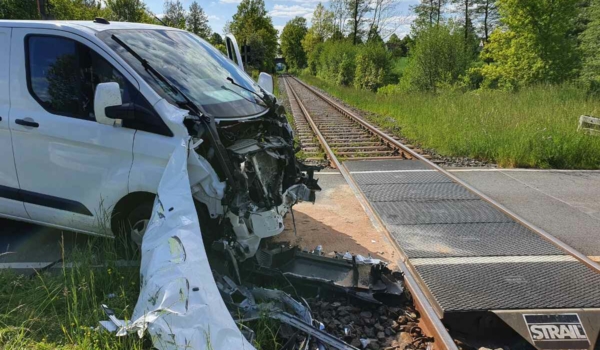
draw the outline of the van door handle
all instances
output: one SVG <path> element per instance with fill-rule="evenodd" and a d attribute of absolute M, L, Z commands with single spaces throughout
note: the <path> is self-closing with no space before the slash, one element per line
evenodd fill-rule
<path fill-rule="evenodd" d="M 31 127 L 35 127 L 35 128 L 39 127 L 39 123 L 36 122 L 32 120 L 16 119 L 15 122 L 16 124 Z"/>

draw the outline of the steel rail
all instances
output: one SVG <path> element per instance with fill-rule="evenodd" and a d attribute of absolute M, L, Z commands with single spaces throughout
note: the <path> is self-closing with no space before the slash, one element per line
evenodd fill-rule
<path fill-rule="evenodd" d="M 287 91 L 289 91 L 295 100 L 306 119 L 314 128 L 317 137 L 323 148 L 330 157 L 332 162 L 338 169 L 355 194 L 359 202 L 372 222 L 379 231 L 384 233 L 402 258 L 397 262 L 405 277 L 405 283 L 413 298 L 416 307 L 421 313 L 421 319 L 424 324 L 424 330 L 434 337 L 434 346 L 436 349 L 459 350 L 441 321 L 440 310 L 434 308 L 418 282 L 419 279 L 414 276 L 414 271 L 406 263 L 408 259 L 406 255 L 398 244 L 393 238 L 360 189 L 353 179 L 348 170 L 337 158 L 319 131 L 310 114 L 285 77 L 284 82 Z"/>
<path fill-rule="evenodd" d="M 321 146 L 325 141 L 329 144 L 333 143 L 337 144 L 342 143 L 349 145 L 355 142 L 362 143 L 372 143 L 376 145 L 351 147 L 339 145 L 335 152 L 331 149 L 325 152 L 331 167 L 336 168 L 338 167 L 331 159 L 338 157 L 348 156 L 347 160 L 384 159 L 407 159 L 411 157 L 394 144 L 387 142 L 369 129 L 341 114 L 338 118 L 340 118 L 351 124 L 345 126 L 316 124 L 320 122 L 318 118 L 313 118 L 309 121 L 305 118 L 312 132 L 317 138 Z M 297 100 L 301 99 L 293 92 L 288 81 L 284 77 L 284 84 L 289 96 Z M 331 135 L 331 131 L 337 128 L 343 129 L 340 134 Z M 372 139 L 377 137 L 377 140 Z"/>
<path fill-rule="evenodd" d="M 284 81 L 286 88 L 286 90 L 291 93 L 294 98 L 296 102 L 303 112 L 306 119 L 318 140 L 321 146 L 329 158 L 330 164 L 333 168 L 339 168 L 339 163 L 332 150 L 328 145 L 323 136 L 314 122 L 309 116 L 307 112 L 296 93 L 289 84 L 284 77 Z M 289 92 L 287 96 L 290 96 Z"/>
<path fill-rule="evenodd" d="M 361 124 L 387 141 L 394 144 L 429 166 L 442 173 L 471 192 L 478 196 L 505 214 L 548 241 L 583 263 L 589 268 L 600 274 L 600 265 L 572 247 L 540 228 L 531 223 L 496 201 L 452 174 L 406 146 L 393 138 L 373 125 L 367 122 L 342 105 L 315 89 L 311 86 L 294 77 L 290 77 L 326 102 L 331 106 L 347 117 Z"/>

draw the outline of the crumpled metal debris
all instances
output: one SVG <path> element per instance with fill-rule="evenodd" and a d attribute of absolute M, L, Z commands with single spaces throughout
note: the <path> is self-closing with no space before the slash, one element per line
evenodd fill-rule
<path fill-rule="evenodd" d="M 230 315 L 215 283 L 204 247 L 198 219 L 192 197 L 187 167 L 189 137 L 183 140 L 171 156 L 160 183 L 151 218 L 144 236 L 142 245 L 141 278 L 141 289 L 139 298 L 130 322 L 116 321 L 118 337 L 135 332 L 141 337 L 148 330 L 155 348 L 162 350 L 179 349 L 206 349 L 208 344 L 214 350 L 245 349 L 255 349 L 244 337 Z"/>
<path fill-rule="evenodd" d="M 282 275 L 292 281 L 303 284 L 317 285 L 322 288 L 327 288 L 367 302 L 380 303 L 384 300 L 389 301 L 402 299 L 404 295 L 403 275 L 399 272 L 388 270 L 387 264 L 378 259 L 356 255 L 347 252 L 343 254 L 336 252 L 336 258 L 332 258 L 321 255 L 316 248 L 312 253 L 300 251 L 297 247 L 288 248 L 284 247 L 280 247 L 270 250 L 259 250 L 257 254 L 257 260 L 260 266 L 259 270 L 254 272 L 275 276 Z"/>
<path fill-rule="evenodd" d="M 256 287 L 250 288 L 235 284 L 235 282 L 226 276 L 222 276 L 213 271 L 219 289 L 233 316 L 238 315 L 236 322 L 241 323 L 259 319 L 265 317 L 275 319 L 307 334 L 308 337 L 299 349 L 308 349 L 310 338 L 314 338 L 319 349 L 326 345 L 330 348 L 344 350 L 358 350 L 357 348 L 326 332 L 322 323 L 313 319 L 307 303 L 303 304 L 283 291 Z"/>
<path fill-rule="evenodd" d="M 159 350 L 184 349 L 255 349 L 250 343 L 255 333 L 243 323 L 267 316 L 280 321 L 308 335 L 298 349 L 308 349 L 311 342 L 320 349 L 331 348 L 346 350 L 357 350 L 357 348 L 326 332 L 322 323 L 313 319 L 310 308 L 305 300 L 299 301 L 282 291 L 242 285 L 235 258 L 233 258 L 236 282 L 230 277 L 211 269 L 204 246 L 193 197 L 202 194 L 202 201 L 218 213 L 218 200 L 222 195 L 222 186 L 200 161 L 190 161 L 189 157 L 196 156 L 189 148 L 191 140 L 187 138 L 182 141 L 171 157 L 160 182 L 150 221 L 142 241 L 141 290 L 131 321 L 119 320 L 107 305 L 101 306 L 110 321 L 100 321 L 103 327 L 119 336 L 135 333 L 141 338 L 147 330 L 154 345 Z M 392 275 L 381 260 L 348 253 L 338 255 L 336 259 L 321 257 L 322 249 L 320 245 L 312 254 L 295 250 L 263 251 L 257 257 L 260 267 L 272 268 L 287 278 L 325 285 L 370 302 L 379 303 L 375 297 L 377 293 L 397 296 L 402 294 L 403 288 L 399 276 Z M 300 200 L 307 200 L 311 193 L 304 184 L 289 187 L 284 197 L 288 207 Z M 190 187 L 190 176 L 196 179 L 205 179 L 198 188 Z M 221 251 L 226 251 L 229 246 L 225 245 Z M 215 241 L 212 246 L 218 245 L 220 241 Z"/>

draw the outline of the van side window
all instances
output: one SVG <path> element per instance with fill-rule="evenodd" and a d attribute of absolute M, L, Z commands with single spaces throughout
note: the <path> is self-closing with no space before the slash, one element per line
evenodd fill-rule
<path fill-rule="evenodd" d="M 28 58 L 28 86 L 32 95 L 45 109 L 52 113 L 87 120 L 95 120 L 93 104 L 96 85 L 105 82 L 118 82 L 121 88 L 123 104 L 131 102 L 130 92 L 135 91 L 133 87 L 111 64 L 87 46 L 67 38 L 51 36 L 29 36 L 26 43 Z"/>
<path fill-rule="evenodd" d="M 173 136 L 172 132 L 141 93 L 120 73 L 107 61 L 90 48 L 76 41 L 63 37 L 43 35 L 30 35 L 26 40 L 27 72 L 27 82 L 30 93 L 42 107 L 51 113 L 81 119 L 95 121 L 93 104 L 96 86 L 100 83 L 109 82 L 117 82 L 120 86 L 123 103 L 133 103 L 135 107 L 135 119 L 122 121 L 124 127 L 145 131 L 166 136 Z"/>

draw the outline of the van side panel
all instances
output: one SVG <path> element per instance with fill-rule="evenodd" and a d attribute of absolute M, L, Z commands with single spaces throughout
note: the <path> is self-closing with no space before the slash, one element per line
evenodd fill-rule
<path fill-rule="evenodd" d="M 28 218 L 26 212 L 18 194 L 19 186 L 15 165 L 11 134 L 9 127 L 10 95 L 10 49 L 12 28 L 0 27 L 0 129 L 0 214 L 24 218 Z"/>

